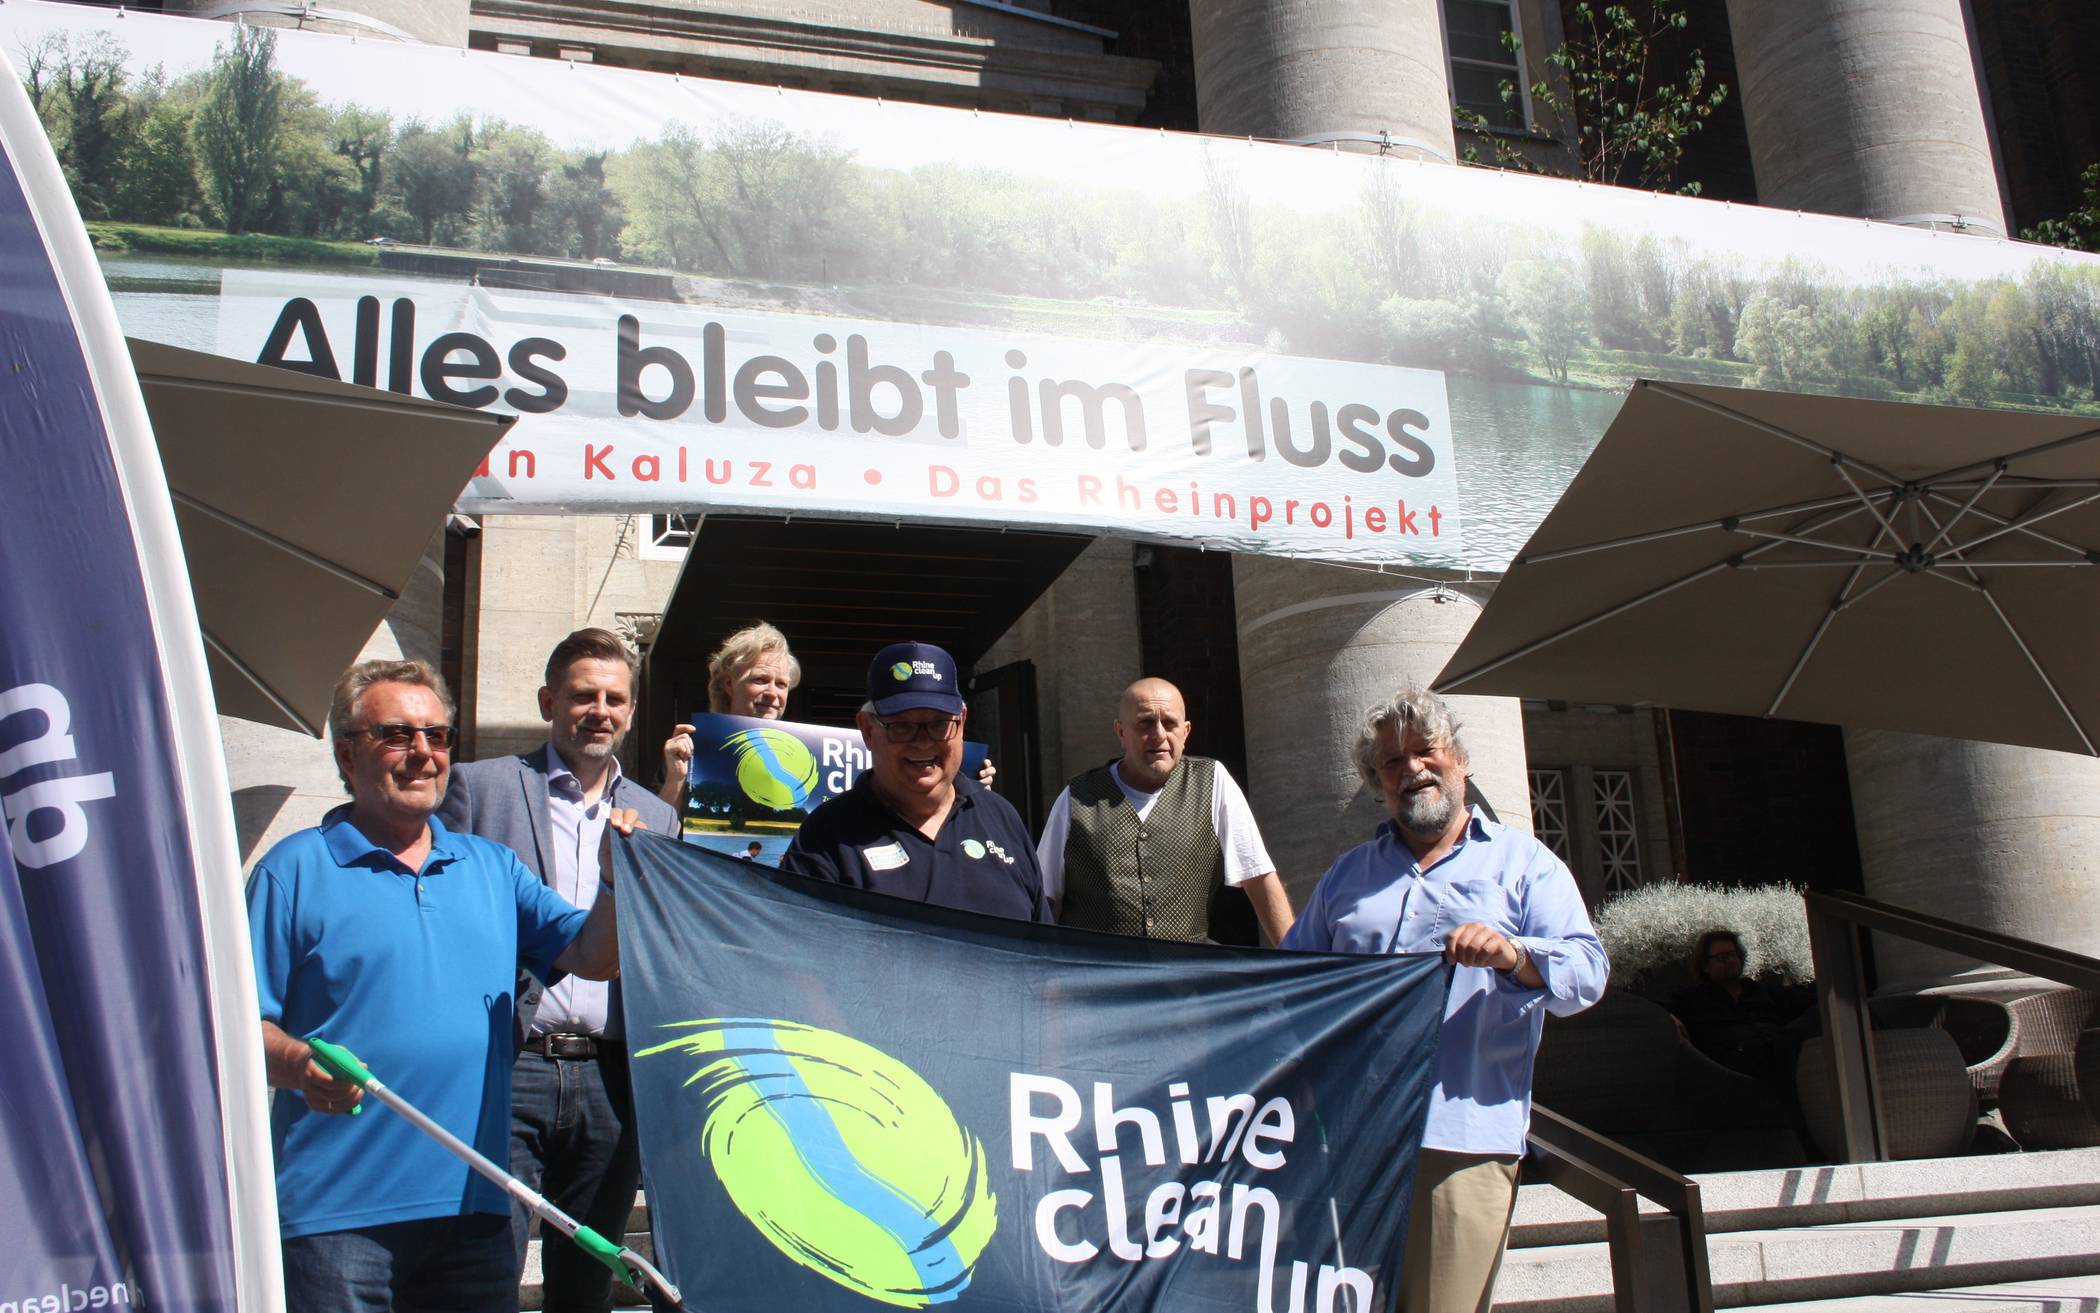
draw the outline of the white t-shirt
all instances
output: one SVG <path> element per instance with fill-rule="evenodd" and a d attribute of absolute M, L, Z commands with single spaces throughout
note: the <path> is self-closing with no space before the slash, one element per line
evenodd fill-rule
<path fill-rule="evenodd" d="M 1274 870 L 1245 795 L 1223 765 L 1214 763 L 1212 797 L 1213 821 L 1223 852 L 1224 882 L 1234 887 Z M 1054 802 L 1037 849 L 1045 897 L 1054 900 L 1062 898 L 1065 849 L 1069 832 L 1070 786 Z M 1123 779 L 1118 762 L 1110 767 L 1112 779 L 1135 809 L 1140 820 L 1144 820 L 1159 796 L 1158 791 L 1140 792 Z"/>

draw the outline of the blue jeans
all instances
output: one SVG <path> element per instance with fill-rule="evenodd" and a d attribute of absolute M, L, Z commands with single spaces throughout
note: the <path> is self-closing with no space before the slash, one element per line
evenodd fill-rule
<path fill-rule="evenodd" d="M 516 1313 L 519 1282 L 506 1218 L 496 1214 L 471 1214 L 424 1219 L 289 1238 L 282 1242 L 287 1313 Z"/>
<path fill-rule="evenodd" d="M 616 1244 L 622 1244 L 641 1173 L 626 1053 L 618 1048 L 595 1059 L 551 1059 L 529 1050 L 519 1054 L 512 1072 L 512 1128 L 510 1170 L 564 1212 Z M 572 1242 L 543 1227 L 542 1267 L 545 1313 L 600 1313 L 610 1307 L 612 1273 Z M 530 1218 L 521 1206 L 514 1208 L 512 1230 L 518 1271 L 522 1272 Z"/>

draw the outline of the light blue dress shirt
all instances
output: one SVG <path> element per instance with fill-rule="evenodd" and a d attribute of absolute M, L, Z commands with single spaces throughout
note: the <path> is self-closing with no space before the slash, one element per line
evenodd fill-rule
<path fill-rule="evenodd" d="M 546 749 L 551 849 L 547 883 L 574 907 L 587 912 L 597 898 L 600 879 L 598 856 L 615 786 L 620 777 L 620 765 L 615 759 L 597 800 L 586 804 L 578 779 L 551 741 Z M 576 1034 L 621 1038 L 621 1030 L 610 1008 L 610 983 L 570 976 L 547 988 L 534 1016 L 531 1035 Z"/>
<path fill-rule="evenodd" d="M 1372 840 L 1342 855 L 1324 876 L 1283 943 L 1284 948 L 1374 954 L 1442 951 L 1447 936 L 1461 925 L 1479 921 L 1523 946 L 1545 983 L 1535 990 L 1487 967 L 1455 967 L 1439 1043 L 1437 1071 L 1423 1142 L 1425 1147 L 1476 1154 L 1522 1154 L 1529 1122 L 1531 1071 L 1546 1012 L 1564 1016 L 1588 1008 L 1603 994 L 1609 970 L 1606 954 L 1591 925 L 1579 889 L 1567 869 L 1550 850 L 1526 834 L 1487 820 L 1475 808 L 1458 846 L 1424 871 L 1390 819 Z"/>

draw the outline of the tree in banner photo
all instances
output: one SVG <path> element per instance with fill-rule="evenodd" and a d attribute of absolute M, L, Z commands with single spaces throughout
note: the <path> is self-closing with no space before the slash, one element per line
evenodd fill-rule
<path fill-rule="evenodd" d="M 767 871 L 710 851 L 643 836 L 615 847 L 626 1005 L 646 1182 L 662 1265 L 693 1306 L 721 1310 L 916 1308 L 1248 1310 L 1252 1313 L 1357 1313 L 1390 1307 L 1404 1247 L 1412 1172 L 1429 1100 L 1450 973 L 1434 953 L 1372 957 L 1276 953 L 1140 940 L 976 916 Z"/>

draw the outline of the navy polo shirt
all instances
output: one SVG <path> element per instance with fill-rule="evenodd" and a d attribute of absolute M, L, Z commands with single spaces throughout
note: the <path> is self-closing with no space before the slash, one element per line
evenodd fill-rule
<path fill-rule="evenodd" d="M 887 807 L 873 788 L 870 772 L 862 772 L 848 791 L 821 804 L 801 826 L 780 864 L 782 870 L 899 897 L 963 910 L 1039 922 L 1051 921 L 1032 842 L 1018 813 L 1003 798 L 961 775 L 955 781 L 957 797 L 935 838 L 929 839 Z"/>
<path fill-rule="evenodd" d="M 513 991 L 520 963 L 544 979 L 586 918 L 532 874 L 508 847 L 448 829 L 431 817 L 432 847 L 420 871 L 411 871 L 354 827 L 346 805 L 274 846 L 255 867 L 246 891 L 261 1015 L 300 1039 L 316 1032 L 351 1049 L 387 1086 L 499 1164 L 509 1159 Z M 398 1115 L 369 1099 L 358 1116 L 314 1113 L 297 1090 L 276 1090 L 271 1117 L 282 1235 L 288 1237 L 467 1213 L 509 1214 L 508 1197 Z"/>

